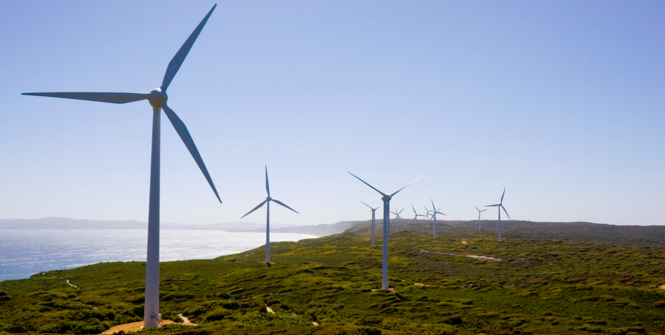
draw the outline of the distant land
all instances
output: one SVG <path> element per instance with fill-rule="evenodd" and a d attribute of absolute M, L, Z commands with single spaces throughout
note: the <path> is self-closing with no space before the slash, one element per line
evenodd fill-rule
<path fill-rule="evenodd" d="M 121 221 L 99 220 L 80 220 L 67 218 L 49 217 L 50 218 L 32 219 L 0 219 L 0 229 L 39 229 L 76 230 L 99 229 L 147 229 L 147 223 L 145 222 L 131 220 Z M 291 226 L 276 224 L 271 224 L 271 232 L 276 233 L 291 233 L 306 234 L 321 237 L 341 233 L 353 226 L 353 222 L 344 221 L 333 224 L 326 224 L 302 226 Z M 165 223 L 161 224 L 161 229 L 194 230 L 220 230 L 236 232 L 261 232 L 265 231 L 265 224 L 261 224 L 245 222 L 235 222 L 231 223 L 218 223 L 206 225 L 195 225 L 171 223 Z"/>
<path fill-rule="evenodd" d="M 533 238 L 582 242 L 597 242 L 628 245 L 657 246 L 665 246 L 665 225 L 638 226 L 634 225 L 615 225 L 584 222 L 539 222 L 515 220 L 511 221 L 502 221 L 502 235 L 507 238 Z M 38 219 L 0 219 L 0 229 L 54 229 L 61 230 L 106 229 L 147 229 L 147 223 L 139 221 L 81 220 L 65 218 L 50 217 Z M 370 220 L 365 221 L 344 221 L 332 224 L 326 224 L 299 226 L 292 226 L 281 224 L 271 224 L 271 232 L 278 233 L 291 233 L 306 234 L 321 237 L 340 233 L 352 228 L 369 231 L 370 227 Z M 171 223 L 161 224 L 162 229 L 193 230 L 220 230 L 234 232 L 265 232 L 265 224 L 241 222 L 196 225 Z M 477 228 L 477 220 L 462 221 L 450 220 L 437 220 L 437 226 L 441 229 L 449 229 L 456 234 L 462 234 L 470 229 Z M 497 220 L 481 220 L 482 231 L 497 230 Z M 424 232 L 427 227 L 424 220 L 418 220 L 418 229 Z M 400 227 L 411 227 L 410 222 L 403 222 Z M 381 226 L 381 221 L 377 220 L 377 226 Z"/>

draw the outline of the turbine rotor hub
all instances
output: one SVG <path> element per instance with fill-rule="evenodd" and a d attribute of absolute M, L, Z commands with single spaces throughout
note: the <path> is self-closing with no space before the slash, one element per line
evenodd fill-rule
<path fill-rule="evenodd" d="M 154 107 L 152 108 L 160 108 L 165 105 L 168 99 L 168 97 L 165 92 L 163 92 L 161 88 L 154 88 L 150 93 L 150 95 L 148 99 L 149 103 Z"/>
<path fill-rule="evenodd" d="M 266 200 L 266 201 L 270 201 L 273 199 L 271 197 L 267 197 Z"/>
<path fill-rule="evenodd" d="M 386 194 L 383 198 L 382 196 L 382 200 L 385 202 L 383 203 L 388 202 L 391 200 L 391 197 L 387 195 Z"/>

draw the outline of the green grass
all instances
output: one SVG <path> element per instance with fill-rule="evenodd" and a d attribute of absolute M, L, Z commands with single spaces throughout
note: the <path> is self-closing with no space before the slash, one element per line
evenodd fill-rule
<path fill-rule="evenodd" d="M 167 262 L 161 264 L 161 311 L 165 318 L 177 319 L 181 312 L 200 326 L 169 325 L 146 333 L 177 334 L 430 334 L 665 334 L 665 291 L 657 288 L 665 282 L 665 248 L 591 242 L 573 242 L 508 236 L 504 242 L 497 242 L 491 230 L 482 231 L 451 225 L 441 225 L 436 241 L 427 233 L 404 230 L 391 235 L 389 247 L 390 285 L 395 292 L 379 290 L 381 279 L 381 238 L 375 247 L 370 246 L 367 224 L 363 224 L 345 233 L 316 239 L 271 244 L 272 267 L 263 263 L 263 248 L 209 260 Z M 145 264 L 140 262 L 97 264 L 75 269 L 45 272 L 27 279 L 0 282 L 0 331 L 11 333 L 98 333 L 114 325 L 141 320 Z M 501 262 L 477 260 L 462 255 L 479 255 L 500 258 Z M 266 313 L 265 306 L 271 307 L 277 314 Z M 67 285 L 67 279 L 79 288 Z"/>

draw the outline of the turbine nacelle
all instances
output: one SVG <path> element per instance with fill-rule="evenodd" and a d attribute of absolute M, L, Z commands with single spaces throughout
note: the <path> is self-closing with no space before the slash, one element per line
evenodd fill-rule
<path fill-rule="evenodd" d="M 391 196 L 388 195 L 384 195 L 382 198 L 383 202 L 386 203 L 390 201 L 391 200 Z"/>
<path fill-rule="evenodd" d="M 149 96 L 148 99 L 149 103 L 154 107 L 152 108 L 162 108 L 166 103 L 168 99 L 168 97 L 165 92 L 165 91 L 164 89 L 163 91 L 161 87 L 160 88 L 156 88 L 151 91 Z"/>
<path fill-rule="evenodd" d="M 272 199 L 269 195 L 266 199 L 266 202 L 272 201 Z"/>

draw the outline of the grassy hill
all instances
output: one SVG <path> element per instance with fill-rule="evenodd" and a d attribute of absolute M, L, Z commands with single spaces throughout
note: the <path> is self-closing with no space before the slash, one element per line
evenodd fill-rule
<path fill-rule="evenodd" d="M 489 227 L 478 231 L 474 222 L 447 222 L 439 226 L 436 240 L 422 222 L 418 233 L 402 224 L 400 232 L 390 234 L 390 285 L 394 291 L 379 290 L 381 278 L 381 228 L 377 229 L 376 247 L 370 247 L 368 222 L 362 222 L 345 233 L 295 242 L 272 243 L 272 266 L 262 263 L 263 248 L 209 260 L 167 262 L 161 264 L 161 311 L 165 318 L 177 320 L 182 313 L 200 326 L 169 325 L 146 333 L 175 334 L 493 334 L 665 334 L 665 289 L 658 288 L 665 283 L 665 249 L 653 233 L 628 232 L 630 243 L 616 242 L 614 231 L 590 228 L 576 239 L 577 229 L 561 229 L 549 235 L 540 233 L 547 227 L 523 227 L 518 223 L 507 223 L 504 242 L 496 242 L 496 230 Z M 0 331 L 11 333 L 53 333 L 94 334 L 117 324 L 141 320 L 145 264 L 141 262 L 115 262 L 37 274 L 29 279 L 0 282 Z M 266 311 L 269 306 L 275 314 Z"/>

